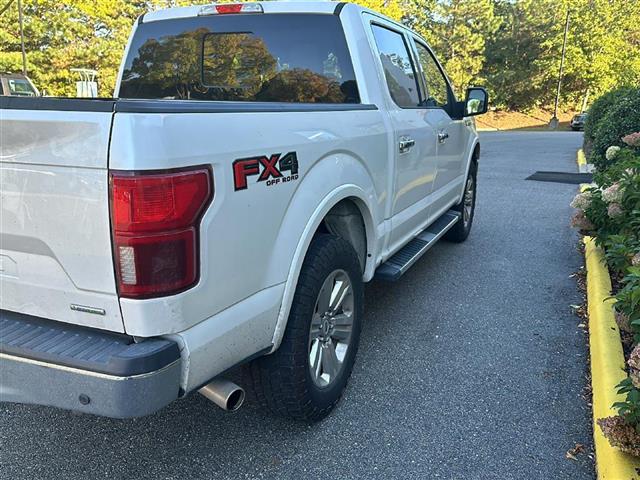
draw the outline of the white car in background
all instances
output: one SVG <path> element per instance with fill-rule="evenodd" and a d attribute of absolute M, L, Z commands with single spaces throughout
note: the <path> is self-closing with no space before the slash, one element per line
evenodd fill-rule
<path fill-rule="evenodd" d="M 38 97 L 40 94 L 32 82 L 26 75 L 9 73 L 0 73 L 0 96 L 17 96 Z"/>

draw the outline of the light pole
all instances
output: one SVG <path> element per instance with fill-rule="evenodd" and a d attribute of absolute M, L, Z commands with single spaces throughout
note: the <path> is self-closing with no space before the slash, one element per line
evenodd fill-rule
<path fill-rule="evenodd" d="M 22 61 L 23 66 L 22 71 L 23 75 L 27 76 L 27 69 L 26 56 L 24 40 L 23 21 L 21 0 L 17 0 L 18 9 L 19 27 L 21 45 Z"/>
<path fill-rule="evenodd" d="M 554 114 L 549 124 L 549 127 L 554 130 L 558 128 L 559 122 L 557 115 L 561 85 L 563 74 L 568 30 L 569 27 L 570 11 L 569 7 L 567 7 L 566 21 L 565 24 L 560 67 L 558 79 L 557 87 L 554 110 Z"/>

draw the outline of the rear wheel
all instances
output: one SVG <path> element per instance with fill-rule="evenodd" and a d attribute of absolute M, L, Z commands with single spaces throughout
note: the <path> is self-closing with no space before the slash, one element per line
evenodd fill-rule
<path fill-rule="evenodd" d="M 470 166 L 468 175 L 465 183 L 465 187 L 462 201 L 451 210 L 460 212 L 461 216 L 460 220 L 443 236 L 446 240 L 459 243 L 465 241 L 469 234 L 472 226 L 475 210 L 477 183 L 477 165 L 476 161 L 472 161 Z"/>
<path fill-rule="evenodd" d="M 349 243 L 339 237 L 331 235 L 320 235 L 313 240 L 302 267 L 286 329 L 280 348 L 272 354 L 258 359 L 249 365 L 248 371 L 254 392 L 259 402 L 278 415 L 305 421 L 317 421 L 325 417 L 339 400 L 346 385 L 354 364 L 360 334 L 363 299 L 362 273 L 357 255 Z"/>

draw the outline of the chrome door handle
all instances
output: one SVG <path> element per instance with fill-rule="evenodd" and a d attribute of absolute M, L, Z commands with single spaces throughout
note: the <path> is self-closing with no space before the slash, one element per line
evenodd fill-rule
<path fill-rule="evenodd" d="M 408 136 L 401 136 L 398 143 L 399 147 L 399 153 L 405 153 L 409 151 L 415 144 L 415 140 Z"/>
<path fill-rule="evenodd" d="M 449 138 L 449 134 L 446 132 L 443 131 L 438 133 L 438 142 L 441 143 L 445 143 L 445 141 Z"/>

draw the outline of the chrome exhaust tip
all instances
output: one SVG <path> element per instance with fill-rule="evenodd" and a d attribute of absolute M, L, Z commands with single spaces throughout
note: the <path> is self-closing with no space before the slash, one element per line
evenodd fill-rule
<path fill-rule="evenodd" d="M 243 405 L 245 397 L 245 392 L 241 387 L 228 380 L 220 378 L 215 378 L 208 384 L 197 391 L 201 394 L 224 410 L 229 411 L 236 411 Z"/>

